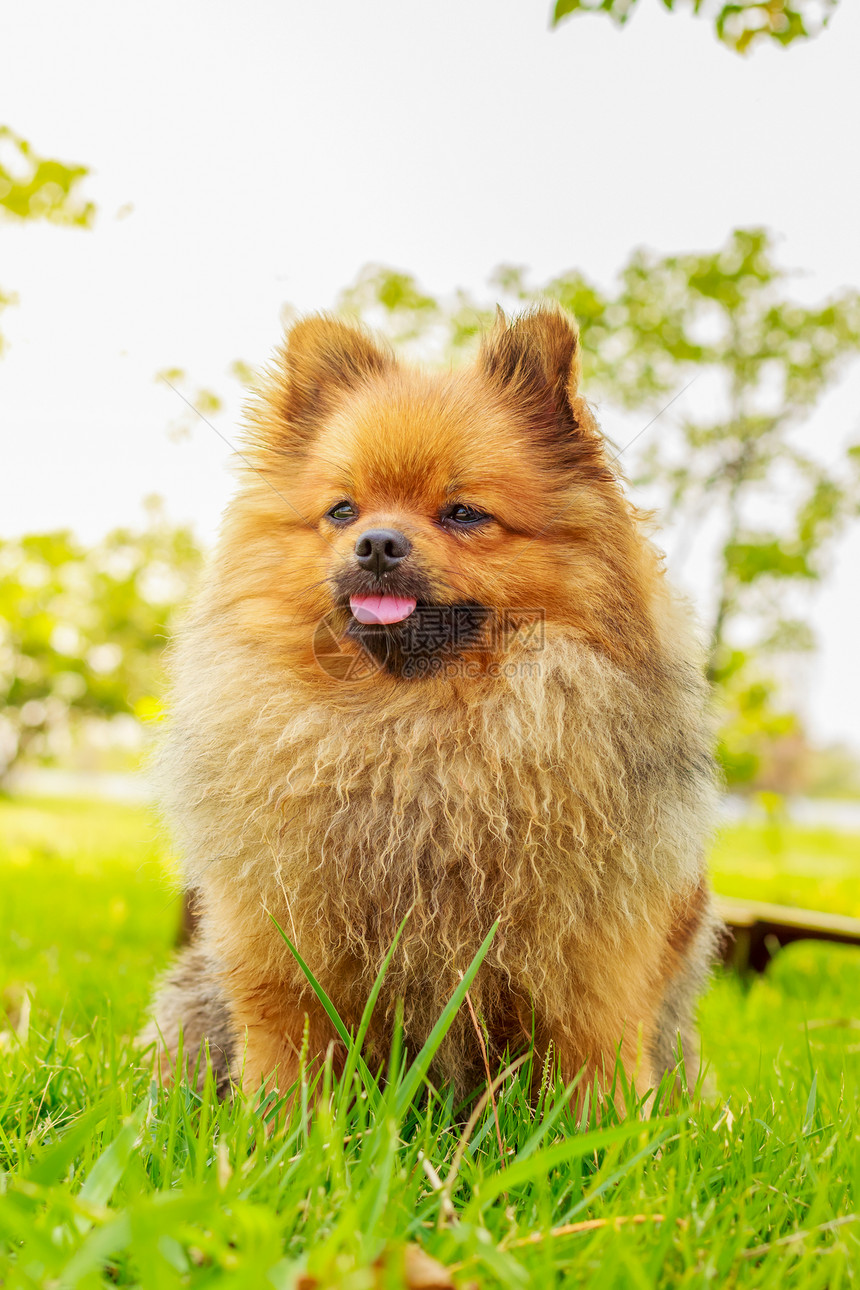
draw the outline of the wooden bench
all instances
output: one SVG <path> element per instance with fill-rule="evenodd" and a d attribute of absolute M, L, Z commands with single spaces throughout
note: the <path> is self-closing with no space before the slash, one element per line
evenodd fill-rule
<path fill-rule="evenodd" d="M 717 911 L 731 932 L 723 948 L 724 963 L 739 970 L 764 971 L 777 949 L 800 940 L 812 940 L 860 946 L 860 919 L 791 907 L 718 896 L 714 898 Z"/>

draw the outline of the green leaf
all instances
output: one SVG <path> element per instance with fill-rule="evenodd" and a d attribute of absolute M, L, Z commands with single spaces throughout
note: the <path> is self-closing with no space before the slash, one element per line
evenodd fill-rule
<path fill-rule="evenodd" d="M 551 24 L 553 26 L 557 25 L 563 18 L 583 8 L 582 0 L 556 0 L 555 8 L 552 15 Z"/>

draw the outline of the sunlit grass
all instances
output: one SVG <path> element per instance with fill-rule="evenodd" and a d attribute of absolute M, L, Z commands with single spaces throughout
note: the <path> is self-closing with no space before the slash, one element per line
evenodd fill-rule
<path fill-rule="evenodd" d="M 860 917 L 860 835 L 830 829 L 775 822 L 771 823 L 727 825 L 719 832 L 711 854 L 711 871 L 716 890 L 724 895 L 791 905 Z"/>
<path fill-rule="evenodd" d="M 860 1258 L 860 1200 L 860 953 L 805 944 L 780 954 L 763 977 L 748 982 L 720 974 L 703 1002 L 700 1016 L 708 1073 L 705 1095 L 643 1110 L 628 1094 L 630 1116 L 578 1123 L 563 1090 L 550 1080 L 536 1108 L 529 1103 L 527 1065 L 504 1081 L 497 1097 L 503 1157 L 488 1106 L 463 1141 L 468 1108 L 457 1108 L 446 1092 L 412 1096 L 400 1061 L 378 1089 L 360 1066 L 310 1113 L 311 1092 L 296 1100 L 290 1122 L 268 1137 L 256 1099 L 217 1104 L 211 1089 L 159 1091 L 132 1047 L 156 971 L 167 959 L 179 914 L 155 826 L 144 811 L 112 805 L 5 803 L 0 805 L 0 877 L 7 935 L 0 946 L 6 1022 L 0 1020 L 0 1278 L 4 1286 L 291 1287 L 304 1267 L 325 1286 L 401 1286 L 406 1245 L 416 1242 L 450 1269 L 455 1284 L 506 1287 L 755 1286 L 826 1288 L 852 1284 Z M 726 833 L 715 856 L 718 886 L 750 874 L 766 884 L 774 851 L 755 834 L 737 828 L 738 860 Z M 834 882 L 856 882 L 837 835 L 830 874 Z M 813 852 L 826 868 L 828 843 L 817 831 Z M 369 1268 L 382 1255 L 386 1269 L 376 1282 Z M 329 1088 L 329 1071 L 307 1075 Z"/>

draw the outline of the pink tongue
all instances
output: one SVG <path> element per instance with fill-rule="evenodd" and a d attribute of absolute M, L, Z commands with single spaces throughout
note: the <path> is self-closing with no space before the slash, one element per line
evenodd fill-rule
<path fill-rule="evenodd" d="M 364 595 L 350 597 L 350 607 L 355 618 L 362 624 L 392 624 L 406 619 L 416 608 L 416 599 L 389 595 Z"/>

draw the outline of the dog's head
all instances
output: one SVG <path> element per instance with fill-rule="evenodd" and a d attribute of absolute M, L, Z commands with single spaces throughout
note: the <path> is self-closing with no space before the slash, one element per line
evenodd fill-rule
<path fill-rule="evenodd" d="M 635 657 L 648 630 L 647 584 L 651 575 L 632 509 L 624 499 L 598 429 L 579 390 L 579 341 L 576 329 L 561 311 L 549 306 L 524 315 L 509 325 L 501 315 L 472 366 L 452 373 L 423 371 L 403 364 L 364 331 L 329 317 L 310 317 L 293 326 L 254 411 L 243 486 L 229 509 L 215 575 L 220 604 L 233 627 L 279 653 L 288 664 L 313 676 L 321 623 L 344 658 L 370 657 L 384 674 L 413 679 L 434 671 L 434 662 L 466 659 L 481 670 L 505 652 L 511 638 L 549 623 L 619 658 Z"/>

